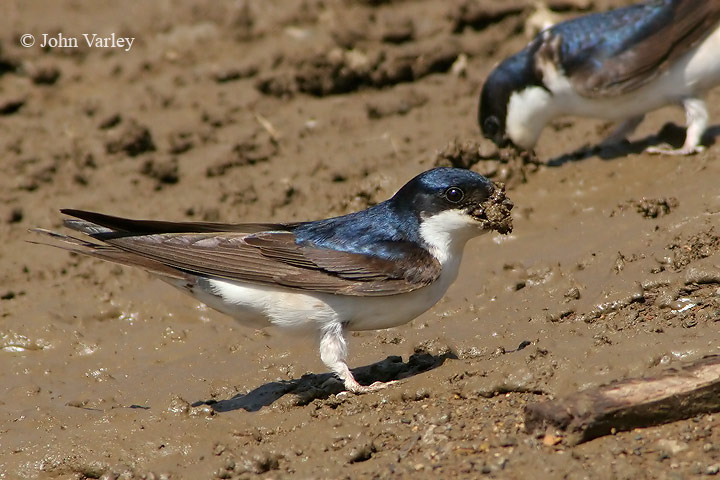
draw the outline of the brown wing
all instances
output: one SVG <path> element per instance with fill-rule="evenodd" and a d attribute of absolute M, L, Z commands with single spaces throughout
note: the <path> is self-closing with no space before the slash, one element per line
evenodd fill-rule
<path fill-rule="evenodd" d="M 397 252 L 399 260 L 389 260 L 365 255 L 297 245 L 288 225 L 274 225 L 278 230 L 252 233 L 260 228 L 253 224 L 245 224 L 243 233 L 240 225 L 221 225 L 226 231 L 212 232 L 207 224 L 139 221 L 137 229 L 151 234 L 135 234 L 135 220 L 111 217 L 84 211 L 65 211 L 85 220 L 65 222 L 69 227 L 86 233 L 105 244 L 96 244 L 66 237 L 64 242 L 74 244 L 72 250 L 120 263 L 139 266 L 161 274 L 158 270 L 170 268 L 176 271 L 237 281 L 346 295 L 370 296 L 399 294 L 426 286 L 439 276 L 441 267 L 437 261 L 423 249 L 409 242 L 397 242 L 393 250 Z M 166 228 L 173 233 L 159 233 L 160 228 Z M 194 230 L 201 230 L 201 233 L 180 233 Z M 77 241 L 82 242 L 82 250 L 77 248 Z"/>
<path fill-rule="evenodd" d="M 263 257 L 302 269 L 302 273 L 297 271 L 281 280 L 283 285 L 302 287 L 306 271 L 318 270 L 355 283 L 349 289 L 358 294 L 387 294 L 407 292 L 429 284 L 438 278 L 441 268 L 439 262 L 424 249 L 410 242 L 395 242 L 383 245 L 397 254 L 397 259 L 391 260 L 371 256 L 328 249 L 297 245 L 292 234 L 266 232 L 246 237 L 244 241 L 259 250 Z"/>
<path fill-rule="evenodd" d="M 569 46 L 562 47 L 562 61 L 566 74 L 571 78 L 575 91 L 586 97 L 615 96 L 630 92 L 646 84 L 664 72 L 677 60 L 700 42 L 720 24 L 720 0 L 676 0 L 666 7 L 658 7 L 657 3 L 650 2 L 646 5 L 637 5 L 627 9 L 627 18 L 617 20 L 621 25 L 598 25 L 606 30 L 591 36 L 602 40 L 593 45 L 572 50 Z M 547 33 L 563 37 L 563 27 L 559 26 Z M 621 29 L 634 29 L 626 34 Z"/>

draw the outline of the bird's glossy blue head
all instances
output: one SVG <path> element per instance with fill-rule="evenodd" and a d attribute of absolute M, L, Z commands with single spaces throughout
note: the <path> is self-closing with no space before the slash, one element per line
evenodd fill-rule
<path fill-rule="evenodd" d="M 388 202 L 403 218 L 416 218 L 420 242 L 428 248 L 442 264 L 453 259 L 453 252 L 462 247 L 467 240 L 491 229 L 503 233 L 507 233 L 512 230 L 510 214 L 512 203 L 505 197 L 503 187 L 495 185 L 485 177 L 469 170 L 450 168 L 437 168 L 420 174 L 405 185 Z"/>
<path fill-rule="evenodd" d="M 425 218 L 449 210 L 455 210 L 470 213 L 476 210 L 482 202 L 487 201 L 494 192 L 494 187 L 491 181 L 481 175 L 469 170 L 453 168 L 436 168 L 422 173 L 411 180 L 398 191 L 389 201 L 398 211 L 411 213 L 421 218 Z"/>

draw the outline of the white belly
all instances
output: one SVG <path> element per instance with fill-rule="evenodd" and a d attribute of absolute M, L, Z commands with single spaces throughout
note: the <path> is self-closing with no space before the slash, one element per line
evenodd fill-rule
<path fill-rule="evenodd" d="M 457 275 L 457 269 L 446 269 L 439 279 L 430 285 L 408 293 L 387 296 L 365 297 L 309 292 L 237 282 L 200 278 L 192 289 L 173 282 L 168 282 L 190 293 L 196 298 L 212 308 L 232 317 L 245 326 L 256 328 L 271 326 L 303 330 L 316 330 L 326 323 L 341 322 L 349 330 L 369 330 L 391 328 L 408 322 L 429 309 L 440 300 Z"/>

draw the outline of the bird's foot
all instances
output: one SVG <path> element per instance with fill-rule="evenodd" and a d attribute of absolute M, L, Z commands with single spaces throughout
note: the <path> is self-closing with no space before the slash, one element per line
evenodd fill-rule
<path fill-rule="evenodd" d="M 350 381 L 345 381 L 344 383 L 347 391 L 358 395 L 368 393 L 374 392 L 385 389 L 390 386 L 398 383 L 398 381 L 380 382 L 379 381 L 367 386 L 361 385 L 353 379 Z"/>
<path fill-rule="evenodd" d="M 660 154 L 667 155 L 682 156 L 693 155 L 704 151 L 705 147 L 701 145 L 687 145 L 682 147 L 678 149 L 674 149 L 669 145 L 664 144 L 656 147 L 649 147 L 645 149 L 645 152 L 652 154 Z"/>

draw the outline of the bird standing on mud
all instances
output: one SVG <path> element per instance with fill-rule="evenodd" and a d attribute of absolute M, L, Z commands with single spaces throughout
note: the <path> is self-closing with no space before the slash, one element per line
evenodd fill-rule
<path fill-rule="evenodd" d="M 693 154 L 703 149 L 700 143 L 708 124 L 708 113 L 703 97 L 712 88 L 720 83 L 720 0 L 650 0 L 628 7 L 584 16 L 558 24 L 542 32 L 520 52 L 500 63 L 490 74 L 482 89 L 478 118 L 483 134 L 501 147 L 509 143 L 526 150 L 533 149 L 545 125 L 555 118 L 567 115 L 623 121 L 604 143 L 609 144 L 623 140 L 634 131 L 646 113 L 670 104 L 682 104 L 687 118 L 686 140 L 681 148 L 650 147 L 647 152 L 680 155 Z"/>
<path fill-rule="evenodd" d="M 118 263 L 142 268 L 245 325 L 260 328 L 271 326 L 317 332 L 320 339 L 320 356 L 325 365 L 342 379 L 347 390 L 358 393 L 376 390 L 387 385 L 379 382 L 366 387 L 357 383 L 347 365 L 346 331 L 384 329 L 404 324 L 427 310 L 440 300 L 457 275 L 464 247 L 470 238 L 492 230 L 504 233 L 511 231 L 511 202 L 505 197 L 504 188 L 469 170 L 438 168 L 420 174 L 405 185 L 389 200 L 359 212 L 323 220 L 286 224 L 234 224 L 133 220 L 80 210 L 61 210 L 75 219 L 65 219 L 65 226 L 90 236 L 91 241 L 40 229 L 35 230 L 62 242 L 54 246 Z"/>

